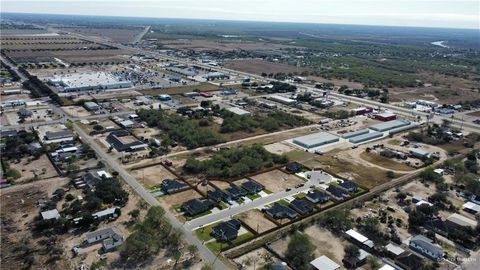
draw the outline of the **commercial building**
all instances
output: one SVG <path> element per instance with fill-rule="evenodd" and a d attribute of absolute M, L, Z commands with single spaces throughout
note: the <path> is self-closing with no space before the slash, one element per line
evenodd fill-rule
<path fill-rule="evenodd" d="M 278 95 L 272 95 L 268 97 L 268 99 L 273 101 L 287 105 L 292 105 L 296 103 L 296 101 L 292 99 Z"/>
<path fill-rule="evenodd" d="M 379 138 L 383 136 L 383 133 L 381 132 L 371 132 L 365 134 L 350 138 L 349 141 L 354 144 L 358 144 L 361 143 L 375 139 Z"/>
<path fill-rule="evenodd" d="M 138 140 L 134 137 L 127 131 L 122 130 L 120 131 L 116 131 L 112 132 L 107 136 L 106 141 L 119 152 L 128 151 L 135 151 L 142 150 L 148 147 L 148 145 Z"/>
<path fill-rule="evenodd" d="M 373 117 L 376 119 L 382 121 L 391 121 L 396 119 L 396 115 L 392 113 L 388 112 L 384 112 L 384 113 L 377 114 Z"/>
<path fill-rule="evenodd" d="M 356 115 L 363 115 L 369 113 L 373 111 L 373 109 L 369 107 L 359 107 L 361 108 L 357 108 L 352 110 L 355 114 Z"/>
<path fill-rule="evenodd" d="M 320 132 L 313 134 L 304 136 L 293 139 L 293 143 L 294 143 L 302 147 L 309 149 L 336 142 L 338 142 L 340 138 L 332 134 L 325 132 Z"/>
<path fill-rule="evenodd" d="M 108 73 L 102 72 L 89 72 L 87 73 L 74 73 L 59 75 L 54 75 L 52 78 L 48 79 L 49 84 L 56 86 L 60 92 L 66 93 L 71 92 L 93 91 L 98 90 L 129 88 L 134 85 L 129 81 L 117 79 L 114 75 Z"/>
<path fill-rule="evenodd" d="M 88 101 L 89 102 L 85 102 L 84 105 L 85 109 L 92 112 L 95 112 L 101 109 L 101 108 L 98 104 L 94 102 Z"/>
<path fill-rule="evenodd" d="M 204 74 L 202 77 L 208 81 L 212 80 L 221 79 L 229 79 L 229 76 L 223 73 L 219 72 L 209 72 L 211 73 Z"/>
<path fill-rule="evenodd" d="M 237 107 L 230 107 L 225 110 L 227 110 L 237 115 L 244 116 L 251 116 L 251 112 L 245 110 Z"/>
<path fill-rule="evenodd" d="M 375 124 L 369 127 L 371 129 L 375 131 L 382 132 L 388 131 L 394 129 L 407 126 L 410 125 L 410 122 L 406 120 L 394 120 L 386 122 Z"/>
<path fill-rule="evenodd" d="M 166 67 L 166 70 L 174 72 L 188 77 L 195 76 L 197 73 L 194 71 L 182 68 L 172 66 L 170 67 Z"/>
<path fill-rule="evenodd" d="M 342 137 L 343 138 L 347 139 L 358 136 L 369 133 L 370 131 L 368 129 L 364 129 L 362 130 L 361 130 L 353 132 L 343 134 Z"/>

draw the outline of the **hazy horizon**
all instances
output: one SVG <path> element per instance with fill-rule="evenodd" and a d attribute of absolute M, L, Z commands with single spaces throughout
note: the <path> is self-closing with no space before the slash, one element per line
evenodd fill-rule
<path fill-rule="evenodd" d="M 450 1 L 440 0 L 406 0 L 402 1 L 392 0 L 306 0 L 302 1 L 282 0 L 269 0 L 258 2 L 252 0 L 232 1 L 210 0 L 174 0 L 141 1 L 119 0 L 115 1 L 71 0 L 39 0 L 35 1 L 27 0 L 2 0 L 1 12 L 8 13 L 27 13 L 38 14 L 130 17 L 168 19 L 192 19 L 215 20 L 269 22 L 306 23 L 359 25 L 376 26 L 390 26 L 444 28 L 479 29 L 479 20 L 480 2 L 470 0 Z"/>

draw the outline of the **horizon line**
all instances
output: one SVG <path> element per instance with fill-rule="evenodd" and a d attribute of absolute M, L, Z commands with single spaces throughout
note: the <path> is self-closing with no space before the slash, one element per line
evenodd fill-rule
<path fill-rule="evenodd" d="M 71 16 L 84 16 L 97 17 L 120 18 L 125 18 L 148 19 L 162 19 L 185 20 L 217 21 L 242 22 L 265 23 L 277 23 L 281 24 L 283 23 L 300 24 L 323 25 L 363 26 L 374 27 L 381 27 L 404 28 L 415 28 L 434 29 L 457 30 L 479 30 L 477 31 L 480 35 L 480 28 L 477 27 L 473 28 L 445 27 L 431 26 L 423 26 L 415 25 L 417 26 L 405 25 L 392 25 L 370 24 L 335 23 L 310 22 L 288 21 L 277 21 L 259 20 L 223 19 L 215 18 L 217 19 L 199 18 L 173 17 L 162 17 L 140 16 L 111 15 L 102 14 L 102 15 L 83 14 L 61 13 L 48 13 L 28 12 L 6 11 L 0 11 L 0 14 L 19 14 L 42 15 L 48 15 Z"/>

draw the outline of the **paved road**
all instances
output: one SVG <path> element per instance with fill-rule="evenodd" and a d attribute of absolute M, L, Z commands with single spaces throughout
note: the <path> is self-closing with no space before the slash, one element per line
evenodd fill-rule
<path fill-rule="evenodd" d="M 16 73 L 20 78 L 20 82 L 23 82 L 28 80 L 28 78 L 22 73 L 18 70 L 17 66 L 10 61 L 6 58 L 0 55 L 0 57 L 1 61 L 10 67 L 14 73 Z"/>
<path fill-rule="evenodd" d="M 85 143 L 88 143 L 96 153 L 100 159 L 110 166 L 113 170 L 118 172 L 120 176 L 124 179 L 126 183 L 130 185 L 134 190 L 138 194 L 149 204 L 153 206 L 160 206 L 160 202 L 133 177 L 112 157 L 85 132 L 74 122 L 74 130 L 81 136 Z M 186 241 L 197 246 L 200 253 L 206 259 L 214 265 L 215 269 L 229 269 L 221 260 L 217 260 L 215 255 L 194 236 L 191 230 L 187 228 L 175 218 L 172 214 L 165 210 L 165 216 L 170 223 L 175 227 L 181 229 L 184 234 Z"/>

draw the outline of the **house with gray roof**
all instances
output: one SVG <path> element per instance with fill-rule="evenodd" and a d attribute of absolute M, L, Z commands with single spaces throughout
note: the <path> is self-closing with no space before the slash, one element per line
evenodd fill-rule
<path fill-rule="evenodd" d="M 433 260 L 440 261 L 443 257 L 444 253 L 443 248 L 436 244 L 432 240 L 422 235 L 417 235 L 411 239 L 409 245 L 410 249 L 411 249 Z"/>

